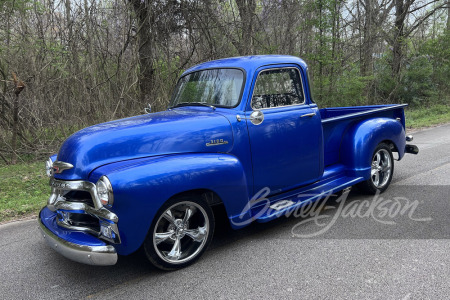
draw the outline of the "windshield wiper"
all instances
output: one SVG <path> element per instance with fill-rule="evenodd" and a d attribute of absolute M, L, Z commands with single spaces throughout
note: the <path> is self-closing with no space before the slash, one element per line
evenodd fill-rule
<path fill-rule="evenodd" d="M 171 109 L 176 107 L 191 106 L 204 106 L 212 108 L 214 110 L 217 108 L 213 105 L 208 104 L 201 102 L 182 102 L 168 108 Z"/>

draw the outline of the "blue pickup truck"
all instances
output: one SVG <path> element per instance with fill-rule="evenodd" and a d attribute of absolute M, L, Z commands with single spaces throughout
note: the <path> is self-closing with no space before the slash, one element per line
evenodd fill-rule
<path fill-rule="evenodd" d="M 51 156 L 45 164 L 50 180 L 51 194 L 46 206 L 40 211 L 39 224 L 44 238 L 53 249 L 70 259 L 91 265 L 114 265 L 120 255 L 129 255 L 142 247 L 151 263 L 163 270 L 179 269 L 193 263 L 200 257 L 212 240 L 215 224 L 213 206 L 224 210 L 233 229 L 241 228 L 254 221 L 267 222 L 303 205 L 356 185 L 364 192 L 375 194 L 388 189 L 394 170 L 394 151 L 399 161 L 407 153 L 418 154 L 417 146 L 405 144 L 413 138 L 405 135 L 404 105 L 387 105 L 329 108 L 319 109 L 312 99 L 307 66 L 303 60 L 292 56 L 269 55 L 229 58 L 208 62 L 192 67 L 182 74 L 174 90 L 170 108 L 163 112 L 151 113 L 92 126 L 75 133 L 64 142 L 57 155 Z"/>

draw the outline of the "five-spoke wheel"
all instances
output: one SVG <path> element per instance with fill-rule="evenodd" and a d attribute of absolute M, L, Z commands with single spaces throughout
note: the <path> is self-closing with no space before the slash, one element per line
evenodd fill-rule
<path fill-rule="evenodd" d="M 375 154 L 372 161 L 371 168 L 371 179 L 375 187 L 380 188 L 384 187 L 390 178 L 391 177 L 391 173 L 392 161 L 390 153 L 385 149 L 379 149 Z"/>
<path fill-rule="evenodd" d="M 156 216 L 148 235 L 144 246 L 147 256 L 152 263 L 159 268 L 166 270 L 172 270 L 184 267 L 194 262 L 204 252 L 211 240 L 214 229 L 214 218 L 210 207 L 203 201 L 199 199 L 177 199 L 169 202 L 160 209 L 160 213 Z"/>
<path fill-rule="evenodd" d="M 359 184 L 359 187 L 364 191 L 370 194 L 374 194 L 378 192 L 382 192 L 386 190 L 390 183 L 392 178 L 394 167 L 392 152 L 390 146 L 384 143 L 380 143 L 376 148 L 373 154 L 371 162 L 371 171 L 369 179 Z"/>

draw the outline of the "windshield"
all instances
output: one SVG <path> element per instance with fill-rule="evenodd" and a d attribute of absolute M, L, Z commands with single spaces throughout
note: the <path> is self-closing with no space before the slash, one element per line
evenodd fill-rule
<path fill-rule="evenodd" d="M 195 103 L 201 103 L 223 107 L 234 107 L 238 104 L 244 79 L 243 71 L 238 69 L 211 69 L 207 70 L 199 71 L 187 74 L 180 79 L 175 89 L 172 100 L 172 107 L 182 104 Z"/>

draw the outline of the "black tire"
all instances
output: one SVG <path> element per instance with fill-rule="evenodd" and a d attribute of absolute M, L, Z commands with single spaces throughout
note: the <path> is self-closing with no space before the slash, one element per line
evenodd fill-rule
<path fill-rule="evenodd" d="M 391 149 L 389 145 L 385 143 L 380 143 L 375 149 L 372 156 L 370 164 L 371 166 L 371 175 L 369 179 L 365 181 L 358 184 L 358 188 L 364 193 L 373 195 L 375 194 L 384 192 L 389 186 L 393 176 L 394 168 L 394 161 Z"/>
<path fill-rule="evenodd" d="M 144 250 L 147 257 L 154 266 L 162 270 L 170 271 L 180 269 L 190 265 L 199 259 L 208 247 L 211 242 L 213 236 L 215 224 L 214 216 L 211 208 L 206 202 L 199 198 L 184 197 L 170 200 L 161 207 L 154 219 L 144 242 Z"/>

